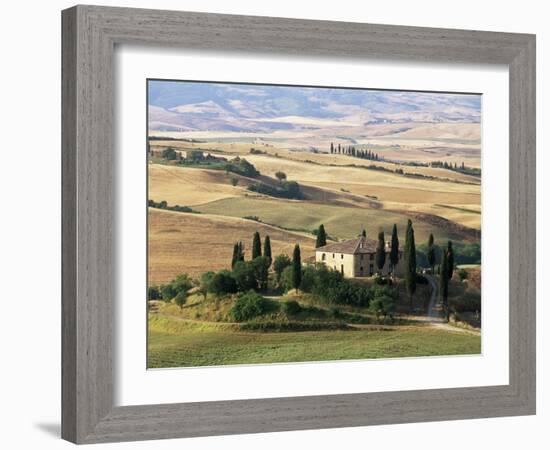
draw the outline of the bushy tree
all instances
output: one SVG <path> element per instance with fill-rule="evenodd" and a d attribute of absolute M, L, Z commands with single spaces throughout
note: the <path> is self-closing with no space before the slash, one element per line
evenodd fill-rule
<path fill-rule="evenodd" d="M 230 311 L 230 314 L 236 322 L 240 322 L 247 321 L 252 319 L 267 312 L 269 309 L 270 304 L 265 298 L 253 291 L 248 292 L 240 295 L 236 300 Z"/>
<path fill-rule="evenodd" d="M 378 235 L 378 243 L 376 251 L 376 263 L 379 271 L 381 271 L 383 268 L 385 264 L 386 255 L 385 248 L 385 238 L 384 233 L 382 230 Z"/>
<path fill-rule="evenodd" d="M 175 303 L 182 309 L 185 304 L 187 300 L 187 293 L 184 291 L 179 291 L 175 297 L 174 298 Z"/>
<path fill-rule="evenodd" d="M 160 286 L 160 294 L 163 301 L 168 302 L 172 300 L 175 296 L 177 293 L 173 288 L 171 284 L 172 283 L 168 283 Z"/>
<path fill-rule="evenodd" d="M 301 312 L 302 308 L 300 304 L 296 301 L 294 300 L 290 300 L 283 303 L 282 304 L 282 311 L 288 315 L 295 315 Z"/>
<path fill-rule="evenodd" d="M 266 290 L 268 287 L 268 280 L 270 261 L 266 256 L 259 256 L 249 263 L 252 267 L 253 272 L 256 280 L 257 287 L 261 290 Z"/>
<path fill-rule="evenodd" d="M 276 256 L 273 263 L 273 268 L 276 274 L 277 278 L 277 282 L 280 282 L 282 273 L 286 267 L 291 266 L 292 263 L 289 257 L 285 254 L 281 254 L 277 256 Z"/>
<path fill-rule="evenodd" d="M 315 247 L 318 248 L 327 245 L 327 237 L 325 229 L 323 224 L 321 224 L 318 229 L 316 239 L 316 243 Z"/>
<path fill-rule="evenodd" d="M 237 284 L 231 272 L 227 270 L 222 270 L 214 274 L 209 284 L 208 292 L 210 292 L 218 296 L 224 295 L 237 292 Z"/>
<path fill-rule="evenodd" d="M 156 300 L 161 299 L 161 294 L 159 290 L 158 286 L 149 286 L 147 296 L 148 300 Z"/>
<path fill-rule="evenodd" d="M 233 269 L 232 274 L 233 277 L 236 282 L 238 291 L 245 292 L 250 290 L 254 290 L 258 289 L 258 286 L 255 268 L 252 261 L 248 262 L 244 261 L 238 261 Z"/>
<path fill-rule="evenodd" d="M 275 177 L 281 182 L 287 179 L 287 175 L 283 172 L 282 171 L 278 171 L 275 173 Z"/>
<path fill-rule="evenodd" d="M 210 286 L 215 275 L 215 273 L 211 271 L 202 274 L 199 281 L 199 290 L 204 297 L 205 301 L 207 297 L 207 293 L 211 291 Z"/>

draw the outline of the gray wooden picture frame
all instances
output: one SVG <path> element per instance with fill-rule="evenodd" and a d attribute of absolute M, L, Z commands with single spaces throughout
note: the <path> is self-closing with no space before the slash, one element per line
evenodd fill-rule
<path fill-rule="evenodd" d="M 62 438 L 77 443 L 88 443 L 280 431 L 535 414 L 535 35 L 259 17 L 88 6 L 77 6 L 62 12 Z M 114 118 L 113 55 L 116 44 L 140 44 L 210 50 L 221 50 L 284 55 L 313 55 L 334 58 L 381 58 L 423 61 L 504 64 L 509 68 L 510 219 L 509 340 L 509 384 L 497 386 L 247 400 L 114 407 L 113 399 L 113 329 L 115 265 L 113 260 L 114 228 Z"/>

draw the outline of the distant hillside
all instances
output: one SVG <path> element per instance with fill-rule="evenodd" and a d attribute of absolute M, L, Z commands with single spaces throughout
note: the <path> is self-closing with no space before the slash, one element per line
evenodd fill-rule
<path fill-rule="evenodd" d="M 193 82 L 149 81 L 149 129 L 171 131 L 233 131 L 266 132 L 277 130 L 308 130 L 329 127 L 358 127 L 379 124 L 434 123 L 479 123 L 481 114 L 480 95 L 472 95 L 367 90 L 359 89 L 315 88 L 235 84 L 224 84 Z"/>

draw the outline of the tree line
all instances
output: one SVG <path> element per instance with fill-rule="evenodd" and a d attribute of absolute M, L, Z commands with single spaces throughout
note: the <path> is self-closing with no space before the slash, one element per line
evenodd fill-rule
<path fill-rule="evenodd" d="M 330 147 L 330 154 L 343 154 L 364 159 L 376 161 L 380 161 L 381 160 L 378 153 L 373 152 L 369 149 L 358 149 L 354 146 L 350 146 L 346 147 L 341 145 L 339 142 L 336 147 L 332 141 Z"/>

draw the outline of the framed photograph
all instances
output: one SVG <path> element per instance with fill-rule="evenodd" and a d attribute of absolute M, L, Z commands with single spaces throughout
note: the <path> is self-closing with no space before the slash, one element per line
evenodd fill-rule
<path fill-rule="evenodd" d="M 76 6 L 62 12 L 63 36 L 63 299 L 62 436 L 72 442 L 87 443 L 265 432 L 535 414 L 535 39 L 534 35 L 87 6 Z"/>

